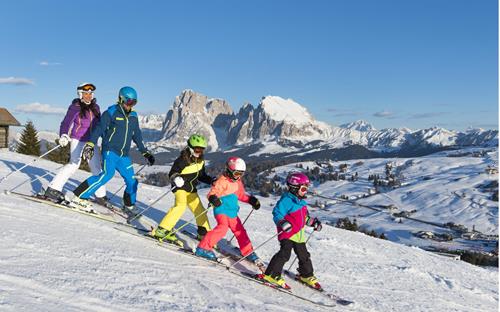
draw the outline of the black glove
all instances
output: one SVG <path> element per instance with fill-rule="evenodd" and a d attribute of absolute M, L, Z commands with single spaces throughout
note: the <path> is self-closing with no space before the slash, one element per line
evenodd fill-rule
<path fill-rule="evenodd" d="M 259 201 L 256 197 L 252 196 L 250 196 L 249 199 L 248 203 L 252 206 L 253 209 L 258 210 L 260 207 L 261 206 Z"/>
<path fill-rule="evenodd" d="M 208 199 L 210 204 L 211 204 L 215 207 L 218 207 L 222 205 L 222 203 L 220 199 L 215 195 L 210 195 Z"/>
<path fill-rule="evenodd" d="M 318 218 L 314 217 L 316 218 L 309 218 L 307 224 L 309 226 L 313 227 L 315 231 L 321 231 L 322 227 L 321 221 Z"/>
<path fill-rule="evenodd" d="M 84 147 L 83 149 L 82 156 L 83 160 L 89 162 L 92 158 L 94 154 L 94 144 L 91 142 L 87 142 Z"/>
<path fill-rule="evenodd" d="M 147 161 L 149 166 L 152 166 L 155 162 L 155 157 L 148 151 L 144 153 L 143 154 L 143 155 L 146 159 Z"/>
<path fill-rule="evenodd" d="M 285 220 L 283 220 L 278 223 L 279 228 L 280 226 L 282 230 L 282 231 L 288 233 L 292 231 L 292 224 L 289 222 Z"/>

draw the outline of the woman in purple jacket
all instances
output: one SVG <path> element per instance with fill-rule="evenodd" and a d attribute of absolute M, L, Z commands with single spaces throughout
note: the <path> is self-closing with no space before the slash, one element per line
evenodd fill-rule
<path fill-rule="evenodd" d="M 80 166 L 82 150 L 89 138 L 92 130 L 98 124 L 100 117 L 100 109 L 94 97 L 95 86 L 90 83 L 82 83 L 77 88 L 77 93 L 79 98 L 74 99 L 67 112 L 60 126 L 60 133 L 59 144 L 63 147 L 70 144 L 70 162 L 61 169 L 48 186 L 45 192 L 45 196 L 49 199 L 56 202 L 60 202 L 65 199 L 62 190 L 67 181 L 76 171 Z M 89 163 L 90 168 L 93 175 L 98 175 L 101 171 L 101 159 L 96 144 L 94 156 Z M 96 200 L 99 204 L 107 204 L 105 187 L 103 186 L 95 192 Z"/>

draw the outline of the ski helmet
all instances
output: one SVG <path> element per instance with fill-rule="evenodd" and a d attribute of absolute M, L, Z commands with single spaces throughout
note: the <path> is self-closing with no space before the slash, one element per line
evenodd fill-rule
<path fill-rule="evenodd" d="M 246 170 L 246 165 L 243 159 L 242 159 L 238 157 L 230 157 L 226 162 L 226 172 L 229 177 L 234 180 L 238 180 L 244 173 Z"/>
<path fill-rule="evenodd" d="M 79 98 L 79 99 L 83 101 L 83 94 L 85 93 L 89 93 L 92 95 L 91 100 L 94 98 L 94 92 L 96 88 L 93 84 L 85 82 L 86 83 L 81 83 L 77 88 L 77 94 Z M 92 102 L 83 102 L 86 104 L 90 104 Z"/>
<path fill-rule="evenodd" d="M 118 102 L 120 104 L 125 104 L 128 106 L 134 106 L 137 102 L 137 94 L 136 90 L 131 87 L 127 86 L 124 86 L 126 87 L 122 87 L 119 91 Z"/>
<path fill-rule="evenodd" d="M 298 172 L 291 172 L 287 177 L 286 182 L 289 189 L 291 193 L 299 197 L 300 198 L 305 198 L 305 195 L 310 184 L 310 181 L 308 177 L 304 173 Z M 299 190 L 301 194 L 302 192 L 302 195 L 299 194 Z"/>
<path fill-rule="evenodd" d="M 206 149 L 205 148 L 207 147 L 207 143 L 205 137 L 201 135 L 195 134 L 194 134 L 190 136 L 187 142 L 189 147 L 192 148 L 198 147 Z"/>

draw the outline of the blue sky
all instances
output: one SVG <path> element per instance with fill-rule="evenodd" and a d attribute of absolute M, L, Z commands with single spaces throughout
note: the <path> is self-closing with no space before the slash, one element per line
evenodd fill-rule
<path fill-rule="evenodd" d="M 0 30 L 0 107 L 7 107 L 20 121 L 33 120 L 39 129 L 56 130 L 67 107 L 76 95 L 75 86 L 82 81 L 93 81 L 97 87 L 96 96 L 100 105 L 105 108 L 114 103 L 119 88 L 125 85 L 133 86 L 139 93 L 138 111 L 144 113 L 166 113 L 176 96 L 184 89 L 192 89 L 208 96 L 227 99 L 235 111 L 247 101 L 256 106 L 263 95 L 275 95 L 292 99 L 305 106 L 317 119 L 336 125 L 360 119 L 367 120 L 377 128 L 396 127 L 421 128 L 435 126 L 463 130 L 470 126 L 498 130 L 498 5 L 496 0 L 429 0 L 407 1 L 394 0 L 270 1 L 151 1 L 17 1 L 2 2 L 0 14 L 3 26 Z"/>

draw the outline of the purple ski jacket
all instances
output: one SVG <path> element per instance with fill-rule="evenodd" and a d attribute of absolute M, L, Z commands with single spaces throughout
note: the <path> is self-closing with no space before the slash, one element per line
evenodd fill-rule
<path fill-rule="evenodd" d="M 60 126 L 60 135 L 64 134 L 68 134 L 72 138 L 85 142 L 89 140 L 92 129 L 96 127 L 100 116 L 95 115 L 92 110 L 87 110 L 84 117 L 80 117 L 80 106 L 81 104 L 80 99 L 74 99 L 72 103 L 69 107 L 67 112 Z M 100 112 L 99 106 L 94 102 L 93 104 L 97 109 L 98 112 Z M 71 128 L 71 134 L 69 132 Z"/>

